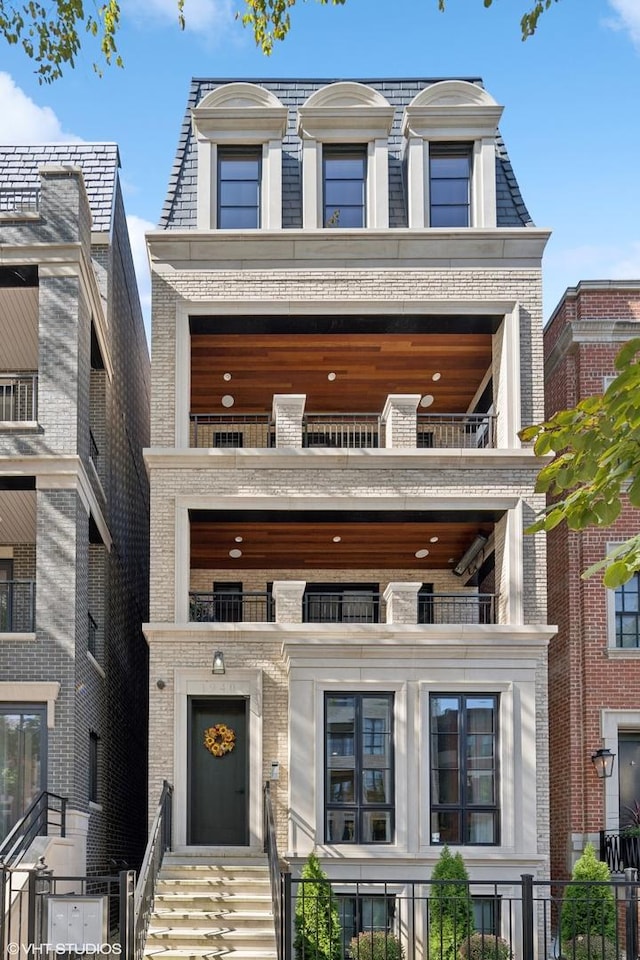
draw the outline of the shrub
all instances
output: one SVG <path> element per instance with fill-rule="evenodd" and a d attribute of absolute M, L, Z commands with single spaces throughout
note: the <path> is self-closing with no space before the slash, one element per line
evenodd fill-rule
<path fill-rule="evenodd" d="M 512 960 L 512 954 L 508 942 L 502 938 L 494 935 L 475 932 L 461 943 L 459 950 L 460 960 Z"/>
<path fill-rule="evenodd" d="M 446 844 L 442 850 L 439 860 L 433 870 L 429 908 L 429 955 L 432 960 L 457 960 L 459 946 L 470 937 L 472 929 L 472 908 L 468 884 L 468 874 L 460 853 L 452 855 Z"/>
<path fill-rule="evenodd" d="M 587 844 L 583 853 L 574 866 L 571 882 L 567 886 L 562 906 L 561 921 L 561 943 L 563 955 L 565 951 L 565 943 L 576 939 L 581 935 L 598 935 L 612 942 L 616 941 L 616 910 L 615 899 L 610 884 L 610 871 L 606 864 L 597 859 L 593 845 Z"/>
<path fill-rule="evenodd" d="M 608 939 L 597 934 L 581 935 L 562 943 L 562 960 L 618 960 L 618 951 L 615 943 Z"/>
<path fill-rule="evenodd" d="M 301 879 L 308 882 L 299 884 L 295 910 L 295 935 L 294 946 L 298 960 L 342 960 L 341 930 L 336 899 L 332 896 L 331 886 L 325 873 L 322 868 L 316 855 L 312 853 L 308 858 L 301 873 Z"/>
<path fill-rule="evenodd" d="M 350 941 L 350 953 L 353 960 L 403 960 L 404 952 L 401 943 L 397 937 L 384 931 L 364 931 Z"/>

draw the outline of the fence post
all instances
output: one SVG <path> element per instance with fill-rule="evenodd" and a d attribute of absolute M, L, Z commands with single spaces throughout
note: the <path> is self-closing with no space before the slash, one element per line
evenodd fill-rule
<path fill-rule="evenodd" d="M 28 870 L 27 895 L 27 945 L 35 945 L 36 941 L 36 890 L 37 870 Z"/>
<path fill-rule="evenodd" d="M 136 951 L 134 900 L 135 888 L 135 871 L 127 870 L 119 872 L 120 907 L 120 935 L 122 951 L 122 960 L 135 960 L 137 949 Z"/>
<path fill-rule="evenodd" d="M 533 875 L 527 874 L 521 875 L 522 903 L 522 954 L 523 960 L 534 960 L 534 920 L 533 897 Z"/>
<path fill-rule="evenodd" d="M 281 923 L 282 928 L 280 934 L 283 951 L 284 960 L 291 960 L 292 952 L 292 874 L 288 871 L 282 875 L 283 885 L 283 899 Z"/>
<path fill-rule="evenodd" d="M 635 868 L 625 868 L 624 872 L 625 880 L 628 885 L 626 889 L 626 919 L 625 923 L 626 931 L 626 956 L 627 960 L 636 960 L 638 953 L 638 893 L 637 884 L 638 870 Z"/>

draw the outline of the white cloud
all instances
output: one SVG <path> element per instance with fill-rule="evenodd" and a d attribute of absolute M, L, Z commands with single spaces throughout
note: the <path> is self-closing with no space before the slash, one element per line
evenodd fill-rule
<path fill-rule="evenodd" d="M 607 21 L 608 25 L 615 29 L 627 31 L 634 45 L 640 50 L 640 0 L 609 0 L 609 4 L 615 12 L 616 17 Z"/>
<path fill-rule="evenodd" d="M 207 31 L 231 23 L 234 17 L 232 0 L 185 0 L 184 13 L 186 30 L 195 31 Z M 177 30 L 178 18 L 178 9 L 177 0 L 149 0 L 143 5 L 139 4 L 138 0 L 127 0 L 126 5 L 128 13 L 133 17 L 145 23 L 150 15 L 160 22 L 174 24 Z"/>
<path fill-rule="evenodd" d="M 18 87 L 11 76 L 5 72 L 0 72 L 0 115 L 2 119 L 0 126 L 0 142 L 6 144 L 28 144 L 62 142 L 82 142 L 80 138 L 64 131 L 56 114 L 50 107 L 37 105 L 22 89 Z"/>
<path fill-rule="evenodd" d="M 128 214 L 127 222 L 134 266 L 136 274 L 141 305 L 147 331 L 148 342 L 150 343 L 150 334 L 149 325 L 151 309 L 151 288 L 150 275 L 145 238 L 145 232 L 155 229 L 156 225 L 151 222 L 133 214 Z"/>

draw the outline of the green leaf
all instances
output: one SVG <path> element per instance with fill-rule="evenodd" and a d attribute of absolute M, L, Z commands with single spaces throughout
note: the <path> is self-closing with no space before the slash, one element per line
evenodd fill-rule
<path fill-rule="evenodd" d="M 616 589 L 628 581 L 636 571 L 622 559 L 611 564 L 605 572 L 603 580 L 605 586 L 611 589 Z"/>

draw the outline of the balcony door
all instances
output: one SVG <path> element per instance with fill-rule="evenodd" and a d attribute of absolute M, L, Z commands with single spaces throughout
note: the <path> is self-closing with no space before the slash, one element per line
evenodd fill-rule
<path fill-rule="evenodd" d="M 23 815 L 30 804 L 46 786 L 46 718 L 44 706 L 6 704 L 0 704 L 0 841 L 5 838 L 13 826 Z"/>
<path fill-rule="evenodd" d="M 619 763 L 618 767 L 619 775 L 619 824 L 621 829 L 631 826 L 638 826 L 636 821 L 640 816 L 640 733 L 632 732 L 620 733 L 619 734 Z"/>
<path fill-rule="evenodd" d="M 13 561 L 9 559 L 4 559 L 0 561 L 0 632 L 11 630 L 12 614 L 12 593 L 11 582 L 13 578 Z"/>

